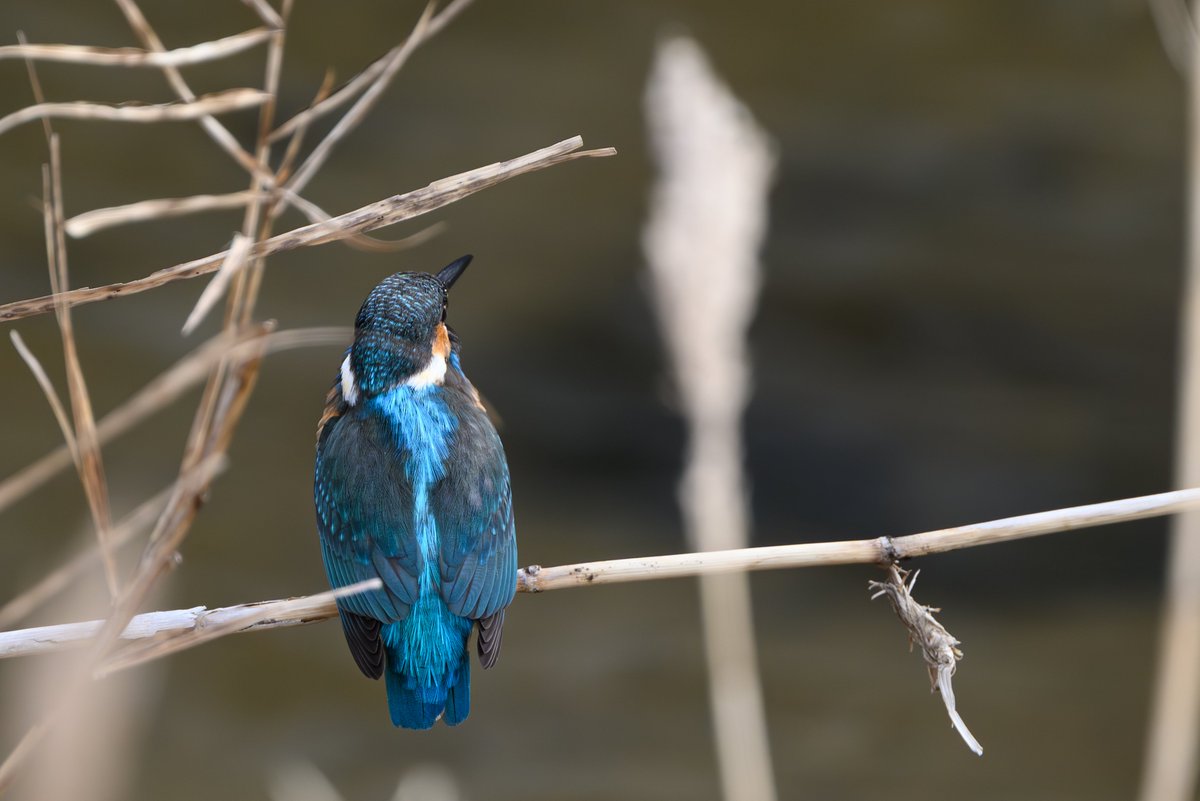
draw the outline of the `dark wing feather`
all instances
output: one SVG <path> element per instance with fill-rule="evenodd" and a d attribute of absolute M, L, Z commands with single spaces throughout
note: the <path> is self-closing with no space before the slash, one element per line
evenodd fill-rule
<path fill-rule="evenodd" d="M 363 616 L 338 608 L 344 634 L 355 662 L 363 674 L 369 678 L 376 679 L 381 678 L 384 668 L 384 652 L 382 639 L 380 635 L 382 623 L 376 619 Z"/>
<path fill-rule="evenodd" d="M 377 577 L 382 579 L 385 588 L 340 599 L 338 608 L 383 622 L 403 621 L 417 596 L 418 547 L 411 530 L 411 489 L 388 424 L 376 414 L 361 407 L 351 407 L 327 420 L 319 436 L 314 489 L 319 533 L 327 575 L 332 586 L 339 587 Z"/>
<path fill-rule="evenodd" d="M 502 641 L 505 610 L 501 610 L 490 617 L 479 620 L 477 624 L 478 634 L 476 643 L 479 660 L 484 669 L 491 668 L 497 661 Z"/>
<path fill-rule="evenodd" d="M 477 620 L 493 617 L 512 601 L 516 586 L 517 555 L 509 473 L 501 441 L 483 410 L 475 403 L 469 386 L 456 370 L 448 371 L 450 390 L 446 394 L 459 423 L 449 456 L 447 474 L 435 489 L 432 504 L 441 535 L 440 566 L 442 596 L 453 614 Z"/>

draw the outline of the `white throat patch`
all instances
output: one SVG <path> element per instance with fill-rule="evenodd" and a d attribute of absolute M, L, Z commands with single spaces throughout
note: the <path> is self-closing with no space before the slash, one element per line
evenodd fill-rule
<path fill-rule="evenodd" d="M 422 389 L 430 386 L 443 384 L 447 368 L 447 362 L 445 357 L 439 354 L 434 354 L 427 365 L 420 371 L 412 375 L 405 380 L 404 384 L 415 389 Z"/>
<path fill-rule="evenodd" d="M 348 354 L 342 363 L 340 372 L 341 378 L 341 389 L 343 398 L 348 405 L 352 406 L 356 405 L 359 395 L 359 391 L 357 385 L 355 376 L 351 366 L 351 359 Z"/>

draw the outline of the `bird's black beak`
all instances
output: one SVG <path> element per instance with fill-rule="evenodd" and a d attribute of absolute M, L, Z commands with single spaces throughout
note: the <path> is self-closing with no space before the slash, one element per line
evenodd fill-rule
<path fill-rule="evenodd" d="M 469 254 L 461 257 L 440 270 L 435 276 L 445 289 L 449 290 L 465 270 L 472 260 L 473 256 Z"/>

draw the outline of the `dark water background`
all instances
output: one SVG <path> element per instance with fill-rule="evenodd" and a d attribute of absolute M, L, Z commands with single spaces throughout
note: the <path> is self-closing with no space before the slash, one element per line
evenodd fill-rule
<path fill-rule="evenodd" d="M 272 259 L 259 312 L 287 327 L 349 323 L 368 289 L 393 270 L 434 268 L 467 251 L 478 258 L 452 300 L 468 371 L 499 411 L 513 468 L 522 562 L 548 564 L 682 550 L 674 496 L 684 431 L 670 408 L 638 250 L 650 178 L 640 105 L 655 40 L 668 30 L 689 30 L 779 145 L 761 312 L 752 332 L 757 388 L 745 423 L 756 545 L 897 534 L 1169 489 L 1184 163 L 1183 84 L 1165 61 L 1144 5 L 1134 0 L 1030 2 L 544 2 L 481 2 L 415 56 L 369 121 L 343 145 L 306 194 L 333 214 L 576 134 L 621 154 L 520 178 L 391 232 L 396 237 L 438 219 L 450 229 L 420 250 L 384 257 L 328 245 Z M 758 574 L 753 582 L 771 736 L 781 798 L 1124 799 L 1135 792 L 1152 666 L 1164 523 L 1150 521 L 923 559 L 919 598 L 938 607 L 968 653 L 956 680 L 960 706 L 988 754 L 977 760 L 957 741 L 888 608 L 867 602 L 868 568 Z M 412 764 L 445 764 L 471 799 L 717 799 L 693 583 L 672 581 L 517 598 L 498 670 L 477 674 L 469 725 L 420 734 L 391 730 L 381 687 L 359 677 L 333 624 L 228 639 L 170 659 L 149 715 L 130 798 L 265 798 L 267 776 L 284 759 L 311 759 L 351 799 L 383 799 Z M 313 428 L 340 352 L 329 348 L 271 356 L 231 454 L 234 468 L 218 482 L 158 605 L 215 605 L 319 591 L 324 586 L 310 505 Z M 244 189 L 244 174 L 196 128 L 62 122 L 68 214 L 138 199 Z M 175 334 L 202 287 L 194 281 L 76 311 L 83 363 L 102 414 L 196 344 Z M 294 16 L 283 79 L 283 114 L 307 104 L 328 65 L 344 80 L 403 37 L 419 12 L 417 3 L 300 3 Z M 118 229 L 70 245 L 74 285 L 124 280 L 223 248 L 241 218 L 234 212 Z M 0 302 L 47 292 L 40 215 L 41 129 L 30 124 L 0 141 Z M 0 587 L 8 598 L 60 560 L 85 529 L 86 509 L 76 479 L 66 474 L 0 518 Z M 161 487 L 176 467 L 196 393 L 105 450 L 117 514 Z M 25 30 L 31 41 L 134 45 L 114 5 L 7 0 L 0 9 L 0 31 Z M 59 443 L 56 426 L 27 371 L 5 345 L 0 474 L 7 475 Z M 41 72 L 50 99 L 171 100 L 159 73 L 46 65 Z M 171 47 L 253 27 L 240 3 L 146 2 L 144 11 Z M 198 92 L 260 82 L 263 49 L 186 73 Z M 42 317 L 15 324 L 63 387 L 55 326 Z M 30 103 L 22 64 L 0 61 L 0 112 Z M 226 118 L 248 142 L 254 114 Z M 19 726 L 6 720 L 5 750 Z"/>

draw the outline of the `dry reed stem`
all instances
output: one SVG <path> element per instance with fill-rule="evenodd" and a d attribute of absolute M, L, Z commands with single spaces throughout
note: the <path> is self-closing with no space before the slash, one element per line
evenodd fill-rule
<path fill-rule="evenodd" d="M 255 246 L 253 255 L 262 257 L 344 239 L 351 235 L 371 231 L 428 213 L 520 175 L 581 158 L 612 156 L 616 151 L 612 147 L 579 152 L 583 139 L 577 136 L 517 158 L 495 163 L 430 183 L 426 187 L 384 199 L 331 219 L 327 222 L 307 225 L 273 237 Z M 228 254 L 228 250 L 160 270 L 143 278 L 101 286 L 74 289 L 64 293 L 64 299 L 73 306 L 140 293 L 175 281 L 188 279 L 216 271 Z M 0 321 L 13 320 L 45 313 L 53 309 L 53 297 L 45 296 L 0 305 Z"/>
<path fill-rule="evenodd" d="M 679 407 L 687 423 L 686 462 L 678 491 L 689 545 L 704 551 L 746 547 L 750 542 L 750 527 L 740 421 L 751 389 L 747 335 L 757 304 L 761 270 L 758 255 L 766 232 L 767 198 L 775 163 L 772 145 L 749 111 L 719 79 L 699 45 L 690 38 L 674 37 L 659 43 L 647 83 L 644 105 L 657 174 L 643 239 L 656 314 L 668 351 Z M 745 573 L 702 577 L 698 587 L 715 750 L 724 801 L 774 801 L 777 797 L 757 655 L 749 577 Z"/>
<path fill-rule="evenodd" d="M 517 571 L 517 591 L 535 593 L 577 587 L 750 571 L 857 564 L 891 565 L 900 560 L 1026 538 L 1165 515 L 1200 507 L 1200 488 L 1196 488 L 1013 517 L 976 524 L 897 537 L 774 546 L 580 563 L 553 567 L 530 566 Z M 96 633 L 96 623 L 74 623 L 0 633 L 0 659 L 58 650 Z M 175 616 L 195 610 L 177 610 L 139 614 L 123 637 L 130 640 L 183 630 Z M 302 616 L 277 615 L 252 627 L 256 629 L 312 623 L 337 615 L 334 603 L 308 605 Z M 227 608 L 241 610 L 245 604 Z"/>
<path fill-rule="evenodd" d="M 207 62 L 238 54 L 267 40 L 271 34 L 270 30 L 258 28 L 220 39 L 162 52 L 153 52 L 138 48 L 112 48 L 59 44 L 27 44 L 0 46 L 0 60 L 19 58 L 96 66 L 147 67 L 181 66 Z"/>
<path fill-rule="evenodd" d="M 124 205 L 97 209 L 79 214 L 65 221 L 66 232 L 73 238 L 84 238 L 98 231 L 119 225 L 208 211 L 223 210 L 243 207 L 255 194 L 249 190 L 217 195 L 205 194 L 179 198 L 166 198 L 146 200 Z"/>
<path fill-rule="evenodd" d="M 275 142 L 339 108 L 358 94 L 376 83 L 382 73 L 399 58 L 399 53 L 407 47 L 415 34 L 415 29 L 408 39 L 371 64 L 336 92 L 294 116 L 270 134 L 269 141 Z M 473 0 L 454 0 L 440 12 L 431 18 L 423 29 L 420 39 L 412 43 L 412 49 L 425 43 L 439 32 L 470 4 Z"/>
<path fill-rule="evenodd" d="M 972 735 L 957 710 L 952 683 L 952 678 L 963 655 L 958 647 L 960 643 L 933 615 L 941 609 L 921 605 L 912 594 L 919 571 L 910 573 L 901 569 L 894 563 L 888 566 L 888 579 L 884 581 L 869 581 L 868 586 L 873 592 L 871 600 L 886 595 L 894 611 L 909 633 L 909 645 L 919 644 L 930 675 L 931 689 L 940 693 L 953 726 L 970 749 L 977 755 L 982 756 L 983 750 L 976 738 Z"/>
<path fill-rule="evenodd" d="M 109 544 L 110 530 L 112 526 L 107 483 L 95 426 L 94 412 L 79 358 L 70 307 L 56 299 L 55 314 L 62 341 L 69 396 L 73 414 L 73 427 L 78 450 L 77 467 L 92 518 L 104 568 L 105 579 L 111 598 L 115 598 L 120 589 L 115 557 Z M 50 164 L 43 177 L 44 207 L 48 269 L 55 298 L 61 298 L 63 290 L 69 287 L 68 264 L 63 225 L 63 189 L 60 142 L 55 134 L 48 136 Z M 32 63 L 27 63 L 36 93 L 41 94 Z"/>
<path fill-rule="evenodd" d="M 210 369 L 223 358 L 240 359 L 249 353 L 256 338 L 262 336 L 270 353 L 299 348 L 346 344 L 352 338 L 352 329 L 345 327 L 325 327 L 278 331 L 263 336 L 252 332 L 233 336 L 222 333 L 205 343 L 152 380 L 120 406 L 101 419 L 97 425 L 98 440 L 103 444 L 119 436 L 147 417 L 173 402 L 203 379 Z M 0 483 L 0 512 L 36 489 L 73 462 L 68 446 L 61 446 Z M 51 401 L 52 408 L 57 399 Z"/>
<path fill-rule="evenodd" d="M 199 119 L 215 114 L 220 114 L 261 105 L 268 99 L 259 89 L 236 88 L 200 97 L 193 101 L 156 104 L 131 104 L 115 106 L 91 102 L 48 102 L 24 108 L 0 118 L 0 136 L 22 124 L 36 120 L 61 119 L 100 120 L 134 123 L 152 123 Z"/>
<path fill-rule="evenodd" d="M 1197 759 L 1200 746 L 1200 513 L 1189 513 L 1174 519 L 1169 537 L 1164 607 L 1160 625 L 1157 663 L 1148 723 L 1139 798 L 1143 801 L 1189 801 L 1196 797 Z M 1187 78 L 1188 209 L 1184 291 L 1179 333 L 1177 427 L 1174 480 L 1178 486 L 1191 486 L 1200 481 L 1200 52 L 1195 45 L 1196 27 L 1186 4 L 1165 1 L 1151 4 L 1165 47 Z M 1175 51 L 1163 26 L 1163 14 L 1175 12 Z"/>
<path fill-rule="evenodd" d="M 256 197 L 255 192 L 243 190 L 224 194 L 204 194 L 178 198 L 151 199 L 118 206 L 100 208 L 81 213 L 65 221 L 66 232 L 73 238 L 80 239 L 102 230 L 117 226 L 197 213 L 243 208 Z M 435 234 L 439 224 L 398 240 L 384 240 L 364 235 L 357 235 L 347 239 L 345 244 L 360 249 L 375 252 L 396 252 L 422 243 Z M 314 204 L 298 196 L 292 196 L 292 205 L 314 223 L 325 222 L 333 218 Z M 284 193 L 277 187 L 269 195 L 263 192 L 263 197 L 274 197 Z"/>
<path fill-rule="evenodd" d="M 1163 50 L 1172 64 L 1185 79 L 1190 79 L 1192 72 L 1192 59 L 1198 32 L 1186 0 L 1149 0 L 1148 4 Z"/>
<path fill-rule="evenodd" d="M 63 467 L 73 462 L 79 465 L 78 445 L 64 407 L 58 394 L 40 362 L 24 342 L 18 331 L 14 330 L 10 332 L 10 339 L 22 360 L 26 363 L 43 393 L 59 426 L 65 442 L 65 458 L 59 457 Z M 0 493 L 2 493 L 2 485 L 0 485 Z"/>
<path fill-rule="evenodd" d="M 261 107 L 255 152 L 256 162 L 261 173 L 271 173 L 270 162 L 271 145 L 267 137 L 274 124 L 286 34 L 286 28 L 293 6 L 292 0 L 283 0 L 279 14 L 280 25 L 273 35 L 268 49 L 263 88 L 273 99 Z M 261 284 L 265 257 L 250 256 L 248 250 L 245 259 L 248 268 L 245 273 L 239 274 L 229 307 L 231 313 L 229 321 L 238 320 L 243 325 L 249 324 Z M 266 199 L 257 197 L 246 206 L 242 235 L 248 240 L 262 241 L 269 237 L 273 220 L 267 212 Z M 266 191 L 276 184 L 278 178 L 273 174 L 268 181 L 256 175 L 252 177 L 250 190 L 260 192 Z M 240 315 L 235 311 L 240 303 Z"/>

